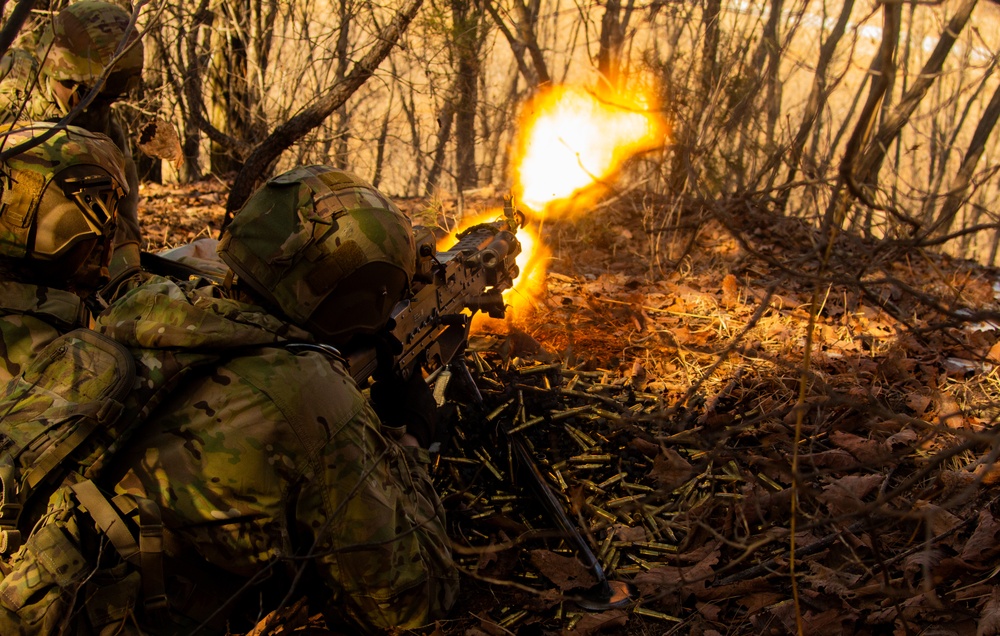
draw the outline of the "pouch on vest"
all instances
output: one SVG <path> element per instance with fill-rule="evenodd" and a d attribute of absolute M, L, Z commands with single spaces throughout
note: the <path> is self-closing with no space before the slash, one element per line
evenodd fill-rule
<path fill-rule="evenodd" d="M 90 330 L 78 329 L 56 339 L 43 349 L 21 375 L 8 384 L 7 393 L 0 402 L 0 553 L 7 554 L 19 548 L 22 535 L 31 529 L 19 527 L 18 521 L 25 506 L 38 505 L 33 496 L 43 483 L 44 499 L 72 472 L 87 478 L 95 475 L 101 466 L 109 448 L 122 432 L 118 421 L 122 411 L 122 400 L 132 388 L 135 380 L 135 363 L 127 349 L 110 339 Z M 65 464 L 72 457 L 71 467 Z"/>
<path fill-rule="evenodd" d="M 141 603 L 142 580 L 139 572 L 129 562 L 121 561 L 116 564 L 102 565 L 99 557 L 82 548 L 82 534 L 91 523 L 91 512 L 83 510 L 77 500 L 76 486 L 58 488 L 48 502 L 48 510 L 39 525 L 33 530 L 23 546 L 4 563 L 5 574 L 0 582 L 0 635 L 47 636 L 58 634 L 130 636 L 134 633 L 126 628 L 136 622 L 134 616 Z M 105 544 L 97 552 L 110 552 L 111 548 Z"/>

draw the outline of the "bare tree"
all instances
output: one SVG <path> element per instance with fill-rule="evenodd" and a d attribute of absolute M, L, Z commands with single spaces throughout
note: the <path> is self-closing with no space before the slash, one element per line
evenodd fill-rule
<path fill-rule="evenodd" d="M 444 168 L 448 144 L 451 138 L 457 104 L 453 99 L 446 98 L 437 120 L 438 128 L 431 166 L 429 170 L 425 186 L 425 194 L 431 195 L 439 185 L 440 178 Z"/>
<path fill-rule="evenodd" d="M 854 6 L 854 0 L 845 0 L 838 18 L 828 37 L 822 43 L 813 77 L 812 87 L 796 134 L 786 155 L 787 173 L 785 180 L 785 186 L 794 181 L 800 168 L 800 164 L 805 146 L 832 89 L 828 78 L 830 63 L 844 34 Z M 782 196 L 780 206 L 782 211 L 787 202 L 787 188 L 783 188 L 786 194 Z"/>
<path fill-rule="evenodd" d="M 767 64 L 763 73 L 767 91 L 766 106 L 767 120 L 765 132 L 765 139 L 771 141 L 775 136 L 775 129 L 781 108 L 781 83 L 779 75 L 779 69 L 783 52 L 779 32 L 779 25 L 784 8 L 784 0 L 772 0 L 767 21 L 764 28 L 760 49 L 762 58 L 767 60 Z"/>
<path fill-rule="evenodd" d="M 212 172 L 224 173 L 239 169 L 242 164 L 244 151 L 262 139 L 267 125 L 262 103 L 267 78 L 275 17 L 277 13 L 277 0 L 221 0 L 217 11 L 226 17 L 218 22 L 213 36 L 218 40 L 209 70 L 209 100 L 211 105 L 209 119 L 214 127 L 225 134 L 225 138 L 213 140 Z M 241 140 L 239 145 L 227 143 L 231 139 Z"/>
<path fill-rule="evenodd" d="M 494 22 L 509 44 L 519 71 L 530 86 L 537 86 L 549 83 L 551 79 L 547 66 L 536 36 L 539 1 L 535 0 L 530 8 L 521 0 L 511 0 L 516 33 L 510 29 L 505 18 L 498 9 L 498 4 L 490 0 L 485 0 L 484 5 Z M 527 51 L 533 65 L 528 65 L 525 55 Z"/>
<path fill-rule="evenodd" d="M 839 168 L 838 184 L 824 218 L 824 226 L 837 228 L 843 223 L 849 209 L 851 191 L 857 196 L 864 197 L 854 186 L 855 181 L 856 164 L 863 150 L 870 141 L 877 119 L 894 74 L 895 54 L 899 42 L 901 7 L 898 3 L 882 5 L 883 20 L 882 37 L 878 54 L 871 67 L 868 96 L 848 141 Z M 832 249 L 832 242 L 827 245 L 827 249 Z"/>
<path fill-rule="evenodd" d="M 424 0 L 409 0 L 403 6 L 399 7 L 393 19 L 380 31 L 371 48 L 352 68 L 342 82 L 333 86 L 297 115 L 275 127 L 265 139 L 255 147 L 236 177 L 227 202 L 226 225 L 235 211 L 239 209 L 260 182 L 265 178 L 282 152 L 321 123 L 350 97 L 375 71 L 413 19 Z"/>
<path fill-rule="evenodd" d="M 481 71 L 481 52 L 485 34 L 484 11 L 481 0 L 450 0 L 451 13 L 453 22 L 453 44 L 455 49 L 456 69 L 455 142 L 455 169 L 456 187 L 458 191 L 476 187 L 478 179 L 476 161 L 476 117 L 478 97 L 478 82 Z"/>
<path fill-rule="evenodd" d="M 624 8 L 619 0 L 608 0 L 602 19 L 599 39 L 598 64 L 598 70 L 605 85 L 614 90 L 620 89 L 623 76 L 622 61 L 622 48 L 625 42 L 625 36 L 634 7 L 634 0 L 629 0 Z"/>
<path fill-rule="evenodd" d="M 513 9 L 516 19 L 517 29 L 520 39 L 527 49 L 532 60 L 539 86 L 551 82 L 551 77 L 537 37 L 538 23 L 540 8 L 540 0 L 531 0 L 527 5 L 524 0 L 512 0 Z"/>
<path fill-rule="evenodd" d="M 934 81 L 940 76 L 943 65 L 955 42 L 965 26 L 978 0 L 962 0 L 944 29 L 931 55 L 912 85 L 901 98 L 899 103 L 879 128 L 878 132 L 868 144 L 858 162 L 855 174 L 858 183 L 863 185 L 870 193 L 877 186 L 878 174 L 888 149 L 897 139 L 900 132 L 908 122 Z"/>
<path fill-rule="evenodd" d="M 977 166 L 985 151 L 987 142 L 995 127 L 1000 113 L 1000 86 L 998 86 L 977 125 L 968 148 L 965 153 L 960 166 L 952 182 L 950 190 L 933 226 L 930 230 L 940 236 L 947 235 L 961 206 L 965 202 Z"/>
<path fill-rule="evenodd" d="M 353 3 L 348 0 L 339 0 L 337 6 L 339 14 L 339 33 L 336 39 L 335 53 L 336 61 L 333 81 L 336 85 L 344 80 L 349 69 L 350 59 L 349 42 L 353 10 Z M 334 163 L 337 167 L 346 168 L 348 161 L 348 144 L 350 124 L 350 114 L 344 103 L 335 110 L 334 147 Z"/>
<path fill-rule="evenodd" d="M 702 45 L 702 56 L 701 89 L 706 95 L 712 92 L 720 73 L 718 61 L 721 29 L 720 21 L 722 10 L 721 0 L 704 0 L 702 23 L 704 34 Z"/>

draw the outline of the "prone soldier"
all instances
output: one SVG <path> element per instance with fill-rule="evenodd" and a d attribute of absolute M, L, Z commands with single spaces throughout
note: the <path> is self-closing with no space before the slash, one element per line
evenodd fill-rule
<path fill-rule="evenodd" d="M 155 277 L 128 292 L 97 319 L 99 332 L 128 346 L 137 361 L 139 384 L 154 384 L 169 369 L 184 365 L 184 351 L 213 353 L 217 359 L 199 364 L 147 419 L 134 439 L 114 458 L 100 482 L 120 494 L 150 499 L 161 509 L 168 534 L 165 578 L 172 614 L 210 625 L 220 605 L 233 626 L 261 610 L 278 607 L 282 598 L 307 592 L 333 619 L 365 631 L 418 627 L 444 615 L 457 596 L 457 570 L 451 558 L 442 507 L 426 471 L 428 455 L 416 442 L 428 443 L 428 414 L 420 414 L 420 441 L 402 433 L 407 421 L 381 422 L 351 377 L 335 347 L 380 332 L 412 280 L 416 259 L 410 223 L 394 204 L 357 176 L 325 166 L 306 166 L 271 179 L 252 196 L 224 232 L 218 251 L 231 270 L 224 287 L 178 283 Z M 392 396 L 401 403 L 434 405 L 423 381 L 409 385 L 414 394 Z M 210 598 L 200 591 L 207 581 L 214 594 Z"/>
<path fill-rule="evenodd" d="M 262 613 L 304 595 L 333 622 L 369 632 L 418 627 L 443 616 L 457 597 L 458 576 L 446 534 L 443 510 L 425 468 L 434 414 L 420 413 L 419 440 L 405 432 L 410 421 L 381 422 L 333 346 L 380 333 L 414 273 L 416 258 L 410 221 L 379 192 L 350 173 L 323 166 L 306 166 L 272 179 L 251 198 L 225 232 L 219 252 L 232 271 L 224 287 L 196 279 L 181 283 L 155 276 L 133 288 L 96 318 L 96 332 L 50 324 L 46 346 L 20 330 L 3 333 L 6 350 L 27 352 L 0 399 L 0 430 L 6 440 L 0 459 L 0 633 L 48 634 L 68 627 L 78 634 L 135 634 L 222 633 L 252 627 Z M 7 270 L 39 285 L 54 276 L 70 280 L 73 291 L 92 290 L 105 276 L 114 221 L 99 225 L 87 210 L 114 210 L 117 200 L 91 177 L 115 181 L 74 154 L 68 174 L 27 178 L 12 165 L 14 201 L 34 201 L 31 227 L 46 232 L 3 231 Z M 394 398 L 406 404 L 434 406 L 422 380 Z M 64 235 L 75 239 L 24 242 L 24 236 Z M 30 183 L 77 186 L 77 190 L 36 189 Z M 53 298 L 42 288 L 26 288 L 40 302 Z M 29 164 L 54 143 L 50 139 L 23 161 Z M 53 254 L 67 257 L 42 268 Z"/>

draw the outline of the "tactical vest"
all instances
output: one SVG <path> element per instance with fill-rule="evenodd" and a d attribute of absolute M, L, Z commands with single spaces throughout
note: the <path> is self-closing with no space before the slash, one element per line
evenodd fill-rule
<path fill-rule="evenodd" d="M 148 616 L 167 608 L 161 564 L 163 532 L 158 508 L 149 500 L 127 494 L 107 499 L 94 483 L 106 463 L 155 407 L 193 369 L 217 360 L 218 355 L 183 352 L 167 355 L 155 373 L 137 380 L 135 360 L 129 350 L 105 336 L 80 328 L 52 341 L 22 374 L 9 383 L 0 404 L 0 572 L 0 634 L 57 634 L 66 629 L 78 634 L 78 627 L 68 627 L 78 608 L 84 610 L 92 633 L 119 633 L 139 601 Z M 138 529 L 131 519 L 138 517 Z"/>

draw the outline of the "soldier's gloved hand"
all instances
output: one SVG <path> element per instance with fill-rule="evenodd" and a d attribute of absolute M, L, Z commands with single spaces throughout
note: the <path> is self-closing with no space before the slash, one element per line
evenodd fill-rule
<path fill-rule="evenodd" d="M 394 427 L 405 427 L 406 432 L 417 439 L 421 447 L 426 448 L 433 442 L 437 420 L 437 406 L 431 390 L 419 372 L 415 372 L 405 381 L 395 376 L 378 380 L 371 387 L 370 394 L 374 409 L 383 425 Z"/>

